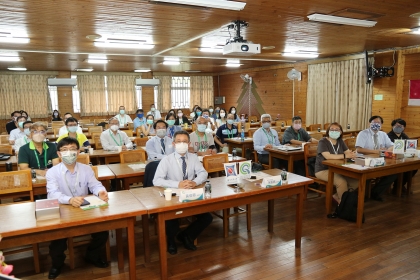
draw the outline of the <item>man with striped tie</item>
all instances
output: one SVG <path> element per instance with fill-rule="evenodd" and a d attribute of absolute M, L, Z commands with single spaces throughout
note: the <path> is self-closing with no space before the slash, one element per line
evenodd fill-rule
<path fill-rule="evenodd" d="M 174 146 L 175 152 L 163 158 L 158 165 L 153 182 L 154 186 L 160 186 L 170 188 L 191 189 L 201 184 L 206 181 L 208 174 L 199 160 L 196 154 L 188 152 L 188 147 L 190 143 L 189 135 L 185 130 L 175 132 L 172 145 Z M 211 223 L 213 219 L 211 213 L 196 214 L 196 220 L 192 223 L 184 230 L 178 233 L 179 230 L 179 223 L 178 219 L 170 220 L 166 221 L 167 249 L 169 253 L 173 255 L 177 253 L 177 246 L 174 238 L 178 234 L 177 239 L 182 242 L 185 248 L 189 250 L 197 250 L 193 242 L 204 229 Z"/>
<path fill-rule="evenodd" d="M 166 156 L 173 153 L 173 147 L 171 138 L 167 136 L 167 130 L 168 124 L 162 120 L 158 120 L 152 125 L 156 132 L 156 135 L 150 138 L 146 143 L 146 149 L 148 156 L 148 160 L 160 160 Z"/>

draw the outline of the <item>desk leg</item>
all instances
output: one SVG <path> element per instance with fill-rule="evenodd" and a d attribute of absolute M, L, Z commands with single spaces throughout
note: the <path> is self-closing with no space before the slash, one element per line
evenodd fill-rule
<path fill-rule="evenodd" d="M 165 226 L 165 221 L 163 215 L 164 214 L 158 214 L 158 232 L 159 248 L 160 262 L 161 274 L 161 278 L 162 280 L 166 280 L 168 278 L 167 267 L 167 257 L 166 253 L 167 247 L 166 239 Z"/>
<path fill-rule="evenodd" d="M 273 228 L 274 214 L 274 200 L 268 200 L 268 232 L 273 232 Z"/>
<path fill-rule="evenodd" d="M 365 188 L 366 186 L 366 174 L 363 174 L 359 180 L 358 197 L 357 219 L 356 223 L 358 228 L 361 228 L 362 224 L 363 215 L 364 207 Z"/>
<path fill-rule="evenodd" d="M 404 173 L 399 173 L 397 179 L 398 177 L 397 182 L 398 182 L 397 189 L 397 197 L 401 197 L 402 190 L 402 186 L 403 178 Z"/>
<path fill-rule="evenodd" d="M 294 158 L 292 154 L 289 158 L 288 163 L 288 172 L 289 172 L 293 173 L 294 165 Z"/>
<path fill-rule="evenodd" d="M 269 169 L 272 169 L 272 162 L 274 157 L 273 157 L 271 152 L 269 152 L 269 159 L 268 163 L 269 165 Z M 258 157 L 258 154 L 257 155 Z"/>
<path fill-rule="evenodd" d="M 129 219 L 128 223 L 127 232 L 128 245 L 129 261 L 129 279 L 131 280 L 135 280 L 136 278 L 136 270 L 135 249 L 135 233 L 134 231 L 135 217 Z"/>
<path fill-rule="evenodd" d="M 301 245 L 302 228 L 303 210 L 304 196 L 305 190 L 305 186 L 304 186 L 299 194 L 297 194 L 296 203 L 296 211 L 295 240 L 295 247 L 300 249 Z"/>
<path fill-rule="evenodd" d="M 408 177 L 407 186 L 407 195 L 410 195 L 411 193 L 411 187 L 412 183 L 413 171 L 410 171 L 410 173 Z"/>
<path fill-rule="evenodd" d="M 329 169 L 328 182 L 328 183 L 326 187 L 326 212 L 327 214 L 331 214 L 332 210 L 332 191 L 334 187 L 334 173 L 330 170 Z"/>
<path fill-rule="evenodd" d="M 123 270 L 124 268 L 124 258 L 122 240 L 122 229 L 116 229 L 116 236 L 117 252 L 118 264 L 118 268 L 119 270 Z"/>
<path fill-rule="evenodd" d="M 142 215 L 142 219 L 143 235 L 144 254 L 144 258 L 146 263 L 149 263 L 150 261 L 150 253 L 149 234 L 149 217 L 147 213 L 146 215 Z"/>

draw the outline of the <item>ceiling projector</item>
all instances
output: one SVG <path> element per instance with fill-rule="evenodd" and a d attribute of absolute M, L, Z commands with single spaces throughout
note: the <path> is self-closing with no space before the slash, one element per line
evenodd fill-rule
<path fill-rule="evenodd" d="M 229 43 L 223 47 L 223 55 L 247 55 L 260 54 L 261 52 L 261 46 L 260 44 L 256 44 L 243 42 L 231 42 Z"/>

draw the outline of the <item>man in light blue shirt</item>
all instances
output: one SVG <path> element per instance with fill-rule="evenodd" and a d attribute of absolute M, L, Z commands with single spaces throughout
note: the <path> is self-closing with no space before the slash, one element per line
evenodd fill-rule
<path fill-rule="evenodd" d="M 108 193 L 102 184 L 97 180 L 91 167 L 80 163 L 76 162 L 80 147 L 78 142 L 75 138 L 67 137 L 61 140 L 57 145 L 57 153 L 63 162 L 51 168 L 46 175 L 48 199 L 58 199 L 60 204 L 69 204 L 75 207 L 80 207 L 89 191 L 106 202 L 108 201 Z M 108 263 L 104 259 L 104 247 L 108 238 L 108 230 L 107 231 L 92 233 L 92 240 L 87 249 L 85 260 L 97 267 L 103 268 L 108 267 Z M 67 238 L 52 241 L 49 247 L 49 253 L 52 260 L 52 267 L 49 272 L 48 279 L 55 279 L 60 273 L 66 257 L 64 252 L 67 248 Z"/>
<path fill-rule="evenodd" d="M 207 178 L 208 174 L 196 155 L 188 152 L 188 147 L 190 143 L 189 135 L 185 130 L 175 132 L 173 140 L 173 144 L 175 152 L 163 158 L 158 165 L 153 182 L 154 186 L 159 186 L 171 188 L 190 189 L 205 182 Z M 175 237 L 178 232 L 177 239 L 182 242 L 185 248 L 189 250 L 197 250 L 193 242 L 198 236 L 213 220 L 211 213 L 196 214 L 196 220 L 192 223 L 183 231 L 179 233 L 179 223 L 178 219 L 170 220 L 166 221 L 166 232 L 168 245 L 167 250 L 172 255 L 177 253 L 177 246 L 175 242 Z"/>
<path fill-rule="evenodd" d="M 371 154 L 380 155 L 381 151 L 388 150 L 392 151 L 394 143 L 389 139 L 388 135 L 384 132 L 380 131 L 383 123 L 382 117 L 378 116 L 372 116 L 369 120 L 370 127 L 362 131 L 357 135 L 356 142 L 355 146 L 358 153 L 365 154 Z M 371 196 L 372 200 L 383 201 L 382 195 L 391 185 L 397 178 L 398 175 L 395 174 L 382 177 L 372 190 Z"/>
<path fill-rule="evenodd" d="M 135 132 L 137 128 L 142 126 L 146 124 L 146 118 L 144 117 L 144 113 L 143 109 L 138 109 L 136 112 L 136 117 L 133 121 L 133 131 Z M 137 137 L 139 137 L 138 135 Z"/>
<path fill-rule="evenodd" d="M 158 120 L 152 125 L 156 132 L 156 135 L 149 139 L 146 143 L 146 149 L 148 156 L 148 160 L 160 160 L 167 155 L 172 154 L 174 150 L 173 147 L 171 138 L 167 136 L 167 128 L 168 124 L 162 120 Z"/>

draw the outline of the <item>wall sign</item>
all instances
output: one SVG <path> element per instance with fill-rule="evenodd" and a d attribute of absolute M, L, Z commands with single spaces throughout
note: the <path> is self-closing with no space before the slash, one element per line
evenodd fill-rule
<path fill-rule="evenodd" d="M 408 105 L 416 106 L 420 106 L 420 80 L 410 80 L 409 83 L 409 98 Z"/>

